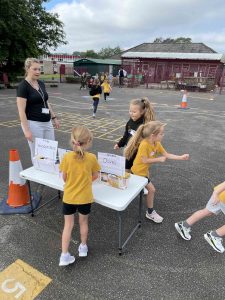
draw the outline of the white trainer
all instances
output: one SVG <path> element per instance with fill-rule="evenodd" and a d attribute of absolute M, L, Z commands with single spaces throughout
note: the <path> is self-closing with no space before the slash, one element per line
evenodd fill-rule
<path fill-rule="evenodd" d="M 210 246 L 212 246 L 213 249 L 220 253 L 223 253 L 225 250 L 222 243 L 222 238 L 213 236 L 212 233 L 212 231 L 205 233 L 204 236 L 205 240 L 208 242 Z"/>
<path fill-rule="evenodd" d="M 81 244 L 80 244 L 78 249 L 79 255 L 79 257 L 87 257 L 88 252 L 88 248 L 86 244 L 85 245 Z"/>
<path fill-rule="evenodd" d="M 144 189 L 144 195 L 147 195 L 148 193 L 148 191 L 145 187 Z"/>
<path fill-rule="evenodd" d="M 191 227 L 187 228 L 183 225 L 183 222 L 178 222 L 176 223 L 175 224 L 175 228 L 180 235 L 184 240 L 190 240 L 191 238 L 190 231 L 191 233 Z"/>
<path fill-rule="evenodd" d="M 70 254 L 70 253 L 63 254 L 63 252 L 60 257 L 59 266 L 67 266 L 75 262 L 75 257 L 71 255 Z"/>
<path fill-rule="evenodd" d="M 154 209 L 153 211 L 150 215 L 147 210 L 146 213 L 146 219 L 147 217 L 150 221 L 151 220 L 156 223 L 161 223 L 163 221 L 163 217 L 161 217 Z"/>
<path fill-rule="evenodd" d="M 96 116 L 94 112 L 92 116 L 94 119 Z"/>

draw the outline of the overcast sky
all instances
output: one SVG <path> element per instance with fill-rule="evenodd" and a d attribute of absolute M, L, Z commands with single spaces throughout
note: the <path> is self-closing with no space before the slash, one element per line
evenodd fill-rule
<path fill-rule="evenodd" d="M 64 30 L 68 44 L 60 47 L 55 52 L 64 52 L 71 53 L 74 51 L 83 51 L 92 49 L 96 51 L 109 46 L 113 47 L 120 46 L 123 50 L 145 42 L 153 42 L 155 38 L 160 37 L 166 38 L 168 37 L 175 38 L 181 36 L 192 38 L 192 42 L 202 42 L 220 53 L 225 53 L 225 0 L 136 0 L 50 0 L 45 5 L 46 9 L 51 12 L 58 12 L 60 20 L 65 24 Z"/>

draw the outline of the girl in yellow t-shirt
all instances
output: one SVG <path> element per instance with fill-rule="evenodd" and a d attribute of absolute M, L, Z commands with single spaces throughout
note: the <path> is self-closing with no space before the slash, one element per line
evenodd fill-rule
<path fill-rule="evenodd" d="M 75 257 L 71 255 L 68 251 L 71 235 L 74 224 L 74 215 L 78 210 L 79 219 L 81 242 L 78 249 L 79 255 L 81 257 L 86 257 L 88 252 L 87 242 L 88 232 L 88 216 L 90 212 L 93 201 L 92 185 L 92 181 L 98 178 L 98 173 L 100 170 L 100 166 L 95 155 L 86 151 L 91 145 L 93 136 L 88 128 L 81 126 L 72 129 L 71 137 L 72 151 L 65 154 L 60 165 L 60 170 L 62 173 L 63 179 L 65 182 L 64 188 L 63 203 L 64 227 L 62 237 L 62 252 L 60 258 L 59 266 L 65 266 L 75 262 Z"/>
<path fill-rule="evenodd" d="M 146 218 L 150 219 L 156 223 L 161 223 L 163 219 L 154 209 L 153 205 L 154 201 L 155 188 L 150 179 L 149 174 L 149 168 L 152 163 L 163 162 L 167 159 L 180 160 L 189 160 L 189 154 L 177 155 L 172 154 L 167 152 L 166 151 L 161 144 L 162 139 L 164 135 L 164 128 L 166 124 L 162 123 L 158 121 L 152 121 L 147 123 L 140 126 L 137 131 L 135 135 L 130 139 L 128 144 L 125 150 L 125 156 L 128 160 L 132 157 L 135 152 L 138 152 L 134 160 L 131 170 L 133 174 L 146 177 L 148 178 L 148 183 L 146 186 L 148 193 L 146 196 L 147 205 Z"/>
<path fill-rule="evenodd" d="M 103 83 L 101 85 L 103 89 L 104 97 L 105 102 L 107 100 L 107 96 L 109 96 L 111 91 L 112 91 L 112 88 L 111 87 L 108 79 L 105 79 Z"/>
<path fill-rule="evenodd" d="M 205 208 L 199 210 L 195 212 L 189 217 L 186 220 L 175 223 L 175 227 L 177 231 L 183 239 L 188 240 L 192 239 L 190 234 L 192 225 L 204 218 L 210 216 L 219 214 L 221 212 L 225 213 L 225 180 L 224 182 L 215 187 L 213 192 Z M 213 249 L 220 253 L 224 253 L 225 249 L 222 243 L 222 237 L 225 236 L 225 224 L 223 226 L 215 230 L 211 230 L 204 234 L 205 239 Z"/>

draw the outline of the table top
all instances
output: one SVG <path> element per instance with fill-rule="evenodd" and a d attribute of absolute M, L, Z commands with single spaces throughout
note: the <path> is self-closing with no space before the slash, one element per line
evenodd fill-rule
<path fill-rule="evenodd" d="M 126 208 L 136 197 L 147 184 L 148 182 L 147 178 L 131 174 L 131 175 L 128 181 L 128 185 L 127 189 L 122 190 L 108 186 L 102 183 L 97 180 L 92 184 L 95 202 L 104 206 L 118 211 L 122 211 L 126 209 Z M 20 177 L 21 177 L 27 180 L 42 184 L 57 190 L 63 191 L 64 187 L 64 183 L 62 178 L 58 174 L 54 174 L 45 172 L 38 170 L 33 167 L 24 170 L 20 172 Z"/>

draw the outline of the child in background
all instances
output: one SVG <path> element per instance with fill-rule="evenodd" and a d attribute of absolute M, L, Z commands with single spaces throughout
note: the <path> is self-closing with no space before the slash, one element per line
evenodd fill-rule
<path fill-rule="evenodd" d="M 97 110 L 97 109 L 99 102 L 100 96 L 102 93 L 102 89 L 100 85 L 100 81 L 97 79 L 95 79 L 89 93 L 92 97 L 93 101 L 93 118 L 95 118 Z"/>
<path fill-rule="evenodd" d="M 103 89 L 104 97 L 105 102 L 107 97 L 108 95 L 109 97 L 111 90 L 112 92 L 112 89 L 109 83 L 109 80 L 107 79 L 105 79 L 103 83 L 101 85 Z"/>
<path fill-rule="evenodd" d="M 166 124 L 164 124 L 158 121 L 152 121 L 139 127 L 136 133 L 130 140 L 125 150 L 125 157 L 129 159 L 137 152 L 131 171 L 133 174 L 141 176 L 148 178 L 148 183 L 145 188 L 149 191 L 146 197 L 147 205 L 146 218 L 155 222 L 156 223 L 161 223 L 163 219 L 154 209 L 154 200 L 155 188 L 150 179 L 149 174 L 149 168 L 152 163 L 164 162 L 168 159 L 179 160 L 189 160 L 189 154 L 177 155 L 167 153 L 161 144 L 161 141 L 164 135 L 164 128 Z"/>
<path fill-rule="evenodd" d="M 192 214 L 189 218 L 184 221 L 179 222 L 174 224 L 177 231 L 181 236 L 184 240 L 190 240 L 191 238 L 190 231 L 191 233 L 191 227 L 197 222 L 206 217 L 219 214 L 221 212 L 225 213 L 225 181 L 219 185 L 215 187 L 213 192 L 205 208 L 199 210 Z M 223 226 L 215 230 L 210 231 L 204 234 L 205 239 L 213 249 L 222 254 L 225 250 L 222 242 L 222 237 L 225 236 L 225 224 Z"/>
<path fill-rule="evenodd" d="M 150 121 L 154 121 L 155 119 L 155 113 L 153 108 L 148 98 L 144 98 L 140 99 L 135 99 L 131 100 L 130 104 L 129 111 L 130 118 L 126 125 L 124 134 L 123 136 L 118 143 L 114 145 L 114 149 L 118 149 L 122 147 L 126 146 L 129 140 L 136 132 L 136 131 L 140 125 L 144 124 Z M 126 170 L 129 172 L 133 164 L 133 161 L 136 155 L 135 151 L 133 155 L 129 160 L 127 158 L 126 161 Z"/>
<path fill-rule="evenodd" d="M 60 165 L 60 171 L 62 172 L 65 183 L 64 188 L 63 203 L 64 227 L 62 237 L 62 252 L 60 258 L 59 266 L 66 266 L 73 263 L 75 261 L 75 257 L 68 252 L 71 235 L 74 224 L 74 215 L 78 210 L 79 219 L 81 242 L 78 249 L 80 257 L 86 257 L 88 252 L 87 242 L 88 232 L 88 216 L 90 212 L 93 201 L 92 185 L 92 181 L 98 178 L 98 173 L 100 170 L 100 165 L 99 165 L 95 155 L 86 151 L 91 145 L 93 137 L 89 129 L 81 126 L 73 128 L 71 135 L 71 143 L 74 150 L 65 154 Z"/>
<path fill-rule="evenodd" d="M 86 89 L 86 85 L 87 77 L 85 72 L 83 72 L 80 79 L 81 79 L 80 91 L 82 89 Z"/>
<path fill-rule="evenodd" d="M 113 85 L 113 75 L 110 73 L 108 76 L 109 83 L 112 88 Z"/>

